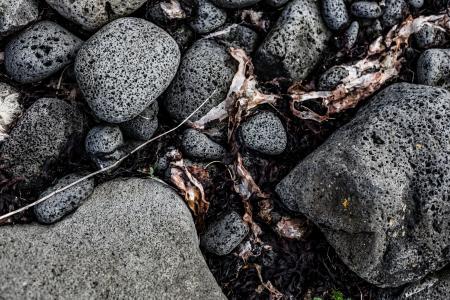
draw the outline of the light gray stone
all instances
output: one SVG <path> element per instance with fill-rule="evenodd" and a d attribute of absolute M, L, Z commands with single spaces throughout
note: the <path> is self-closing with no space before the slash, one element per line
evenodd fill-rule
<path fill-rule="evenodd" d="M 197 0 L 198 4 L 197 11 L 193 20 L 189 22 L 190 25 L 197 33 L 202 34 L 208 33 L 218 28 L 223 25 L 226 21 L 227 16 L 226 11 L 222 9 L 217 7 L 210 2 L 206 0 Z"/>
<path fill-rule="evenodd" d="M 198 246 L 198 238 L 190 212 L 183 201 L 173 189 L 155 180 L 134 178 L 110 181 L 96 188 L 92 195 L 76 212 L 53 225 L 47 226 L 35 224 L 6 226 L 0 228 L 2 238 L 0 242 L 0 294 L 7 299 L 149 299 L 226 299 L 207 267 Z"/>
<path fill-rule="evenodd" d="M 286 149 L 287 141 L 287 134 L 281 121 L 274 113 L 265 111 L 267 112 L 261 112 L 243 122 L 240 128 L 240 135 L 245 146 L 251 149 L 267 155 L 279 155 Z"/>
<path fill-rule="evenodd" d="M 128 137 L 140 140 L 147 140 L 151 138 L 157 130 L 158 126 L 158 120 L 157 115 L 159 110 L 159 106 L 157 101 L 155 101 L 147 107 L 143 112 L 133 119 L 129 121 L 120 124 L 120 126 L 123 131 Z"/>
<path fill-rule="evenodd" d="M 37 0 L 2 0 L 0 3 L 0 40 L 4 37 L 16 32 L 27 26 L 29 24 L 37 19 L 39 14 Z"/>
<path fill-rule="evenodd" d="M 344 0 L 324 0 L 320 3 L 322 3 L 322 12 L 324 20 L 327 25 L 329 29 L 336 31 L 342 30 L 348 25 L 349 21 L 349 16 L 346 5 Z"/>
<path fill-rule="evenodd" d="M 42 21 L 32 26 L 12 39 L 7 45 L 5 49 L 5 67 L 8 74 L 15 80 L 21 83 L 28 83 L 37 82 L 46 78 L 59 71 L 74 60 L 76 54 L 83 41 L 59 25 L 49 21 Z"/>
<path fill-rule="evenodd" d="M 408 3 L 415 8 L 417 8 L 417 9 L 422 7 L 423 6 L 425 1 L 423 0 L 408 0 Z"/>
<path fill-rule="evenodd" d="M 233 211 L 225 215 L 215 222 L 209 225 L 205 233 L 201 237 L 201 244 L 207 251 L 220 256 L 229 254 L 242 242 L 249 232 L 248 226 L 242 219 L 240 215 Z"/>
<path fill-rule="evenodd" d="M 275 189 L 283 204 L 294 211 L 302 212 L 319 227 L 346 265 L 362 278 L 381 287 L 396 287 L 419 280 L 431 272 L 437 271 L 449 263 L 448 248 L 450 241 L 448 216 L 450 212 L 449 190 L 450 176 L 450 114 L 450 93 L 443 89 L 426 86 L 401 83 L 392 85 L 380 92 L 365 106 L 361 108 L 355 118 L 335 132 L 330 138 L 296 167 Z"/>
<path fill-rule="evenodd" d="M 123 134 L 118 126 L 106 125 L 100 125 L 95 127 L 90 130 L 86 137 L 85 143 L 85 147 L 86 151 L 90 156 L 92 160 L 96 163 L 99 168 L 102 168 L 108 166 L 113 163 L 117 160 L 124 155 L 123 149 L 124 143 Z"/>
<path fill-rule="evenodd" d="M 125 1 L 121 0 L 111 0 L 107 1 L 101 0 L 46 0 L 46 2 L 63 16 L 73 22 L 82 26 L 83 29 L 91 31 L 95 30 L 115 19 L 126 16 L 134 12 L 146 2 L 146 0 L 129 0 Z"/>
<path fill-rule="evenodd" d="M 306 78 L 310 72 L 320 60 L 322 55 L 327 48 L 327 44 L 331 34 L 323 21 L 320 13 L 318 1 L 312 0 L 294 0 L 285 7 L 275 26 L 268 35 L 256 53 L 255 61 L 255 65 L 260 75 L 267 79 L 271 79 L 274 77 L 288 77 L 294 80 L 302 80 Z"/>
<path fill-rule="evenodd" d="M 180 52 L 178 46 L 171 36 L 155 25 L 142 19 L 134 18 L 123 18 L 114 21 L 104 27 L 88 40 L 80 49 L 76 59 L 75 68 L 76 76 L 81 90 L 91 108 L 99 119 L 112 123 L 121 123 L 132 119 L 138 115 L 163 93 L 175 75 L 180 59 Z"/>
<path fill-rule="evenodd" d="M 186 129 L 183 135 L 182 144 L 184 152 L 190 157 L 199 159 L 208 160 L 221 160 L 226 152 L 223 146 L 213 141 L 206 135 L 196 130 L 192 129 Z"/>
<path fill-rule="evenodd" d="M 38 221 L 45 224 L 50 224 L 58 221 L 78 208 L 92 193 L 94 189 L 94 180 L 91 178 L 77 184 L 65 190 L 34 206 L 34 213 Z M 80 174 L 69 174 L 58 180 L 58 182 L 53 186 L 49 188 L 40 195 L 40 198 L 44 197 L 55 191 L 75 182 L 84 176 Z"/>
<path fill-rule="evenodd" d="M 377 2 L 373 1 L 357 1 L 351 4 L 351 13 L 355 16 L 361 18 L 371 19 L 375 19 L 381 17 L 383 13 L 383 12 L 380 6 Z"/>
<path fill-rule="evenodd" d="M 318 81 L 318 89 L 322 91 L 330 91 L 334 89 L 340 84 L 341 84 L 343 79 L 347 77 L 349 74 L 348 70 L 340 66 L 333 66 L 320 76 L 320 77 Z"/>
<path fill-rule="evenodd" d="M 417 63 L 417 77 L 418 83 L 434 86 L 439 86 L 448 89 L 450 88 L 450 49 L 429 49 L 422 53 Z"/>
<path fill-rule="evenodd" d="M 407 3 L 403 0 L 385 0 L 385 6 L 383 14 L 381 18 L 382 23 L 384 27 L 391 27 L 399 23 L 406 17 L 409 12 L 409 8 Z"/>

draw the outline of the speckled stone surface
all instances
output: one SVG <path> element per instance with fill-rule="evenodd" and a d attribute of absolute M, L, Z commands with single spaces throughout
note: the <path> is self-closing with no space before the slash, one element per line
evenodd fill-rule
<path fill-rule="evenodd" d="M 163 30 L 152 23 L 139 18 L 123 18 L 114 21 L 101 29 L 84 44 L 77 55 L 75 66 L 76 77 L 82 92 L 91 108 L 99 119 L 112 123 L 121 123 L 132 119 L 138 115 L 166 89 L 175 75 L 180 59 L 180 52 L 178 46 L 171 36 Z"/>
<path fill-rule="evenodd" d="M 391 27 L 399 23 L 407 16 L 409 12 L 409 8 L 408 5 L 405 0 L 385 0 L 385 6 L 383 14 L 381 18 L 382 23 L 384 27 Z"/>
<path fill-rule="evenodd" d="M 43 21 L 35 24 L 13 38 L 7 45 L 5 49 L 5 67 L 8 74 L 13 79 L 21 83 L 28 83 L 37 82 L 46 78 L 59 71 L 74 60 L 76 54 L 79 48 L 82 44 L 82 40 L 77 37 L 59 25 L 49 21 Z"/>
<path fill-rule="evenodd" d="M 351 4 L 351 13 L 355 16 L 360 18 L 375 19 L 382 16 L 383 12 L 380 6 L 377 2 L 373 1 L 358 1 Z"/>
<path fill-rule="evenodd" d="M 183 150 L 189 157 L 194 158 L 208 160 L 222 160 L 226 152 L 223 146 L 213 141 L 206 135 L 196 130 L 192 129 L 187 129 L 183 134 L 182 142 Z"/>
<path fill-rule="evenodd" d="M 133 119 L 120 124 L 120 127 L 126 136 L 136 139 L 141 140 L 147 140 L 151 138 L 157 130 L 159 122 L 157 116 L 159 110 L 159 106 L 157 101 L 155 101 L 147 107 L 144 111 Z"/>
<path fill-rule="evenodd" d="M 346 5 L 344 0 L 324 0 L 320 3 L 322 3 L 322 13 L 324 20 L 327 25 L 329 29 L 336 31 L 342 30 L 348 25 L 349 21 L 349 16 Z"/>
<path fill-rule="evenodd" d="M 92 128 L 87 135 L 85 141 L 85 151 L 89 154 L 91 158 L 98 166 L 100 168 L 104 167 L 108 165 L 121 157 L 123 154 L 121 147 L 124 146 L 124 141 L 122 132 L 118 126 L 106 125 L 99 125 Z"/>
<path fill-rule="evenodd" d="M 212 37 L 212 38 L 227 48 L 240 48 L 244 50 L 247 54 L 251 54 L 256 48 L 258 40 L 258 35 L 255 31 L 248 27 L 244 26 L 240 24 L 228 24 L 219 29 L 215 32 L 211 33 L 213 35 L 219 32 L 221 33 Z"/>
<path fill-rule="evenodd" d="M 340 83 L 341 84 L 343 79 L 349 75 L 349 71 L 344 68 L 339 66 L 333 66 L 325 72 L 319 77 L 318 84 L 318 89 L 322 91 L 330 91 L 337 87 Z"/>
<path fill-rule="evenodd" d="M 253 5 L 261 1 L 262 0 L 211 0 L 212 3 L 220 7 L 233 9 L 242 8 Z"/>
<path fill-rule="evenodd" d="M 32 22 L 37 20 L 39 13 L 38 8 L 38 4 L 36 0 L 2 0 L 0 3 L 0 40 L 4 37 L 16 32 L 20 30 Z"/>
<path fill-rule="evenodd" d="M 438 86 L 450 89 L 450 49 L 429 49 L 422 53 L 417 63 L 417 79 L 418 83 L 434 86 Z"/>
<path fill-rule="evenodd" d="M 188 24 L 193 28 L 196 33 L 203 34 L 208 33 L 216 29 L 224 24 L 226 20 L 227 16 L 226 11 L 214 5 L 210 2 L 206 0 L 195 0 L 198 2 L 198 6 L 197 11 L 193 20 Z"/>

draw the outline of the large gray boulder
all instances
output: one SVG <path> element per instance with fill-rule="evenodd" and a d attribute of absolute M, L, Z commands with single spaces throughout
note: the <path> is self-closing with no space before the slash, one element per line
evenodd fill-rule
<path fill-rule="evenodd" d="M 36 0 L 2 0 L 0 3 L 0 40 L 4 37 L 18 31 L 29 24 L 37 19 L 39 15 L 38 4 Z"/>
<path fill-rule="evenodd" d="M 178 194 L 169 187 L 157 181 L 148 179 L 124 179 L 108 182 L 96 188 L 92 196 L 73 214 L 53 225 L 47 226 L 32 224 L 1 227 L 0 256 L 0 293 L 4 299 L 147 299 L 226 299 L 215 281 L 206 264 L 199 249 L 199 243 L 190 212 Z"/>
<path fill-rule="evenodd" d="M 33 103 L 11 131 L 10 136 L 2 145 L 0 152 L 3 158 L 6 162 L 7 169 L 13 177 L 24 178 L 24 185 L 31 187 L 39 184 L 53 176 L 55 165 L 70 157 L 70 151 L 71 146 L 80 144 L 82 136 L 85 126 L 83 114 L 74 106 L 62 100 L 50 98 L 42 98 Z"/>
<path fill-rule="evenodd" d="M 285 7 L 275 26 L 268 35 L 256 53 L 255 65 L 262 75 L 266 76 L 279 77 L 279 76 L 288 77 L 294 80 L 301 80 L 305 78 L 320 60 L 322 55 L 327 47 L 327 43 L 331 34 L 322 19 L 319 7 L 319 1 L 311 0 L 294 0 Z"/>
<path fill-rule="evenodd" d="M 355 118 L 336 132 L 321 146 L 304 160 L 277 186 L 276 191 L 285 205 L 292 210 L 301 212 L 317 224 L 333 247 L 349 268 L 368 281 L 382 287 L 396 287 L 422 278 L 429 273 L 440 269 L 449 262 L 448 249 L 450 242 L 450 224 L 447 219 L 450 212 L 449 194 L 450 190 L 450 114 L 450 93 L 443 89 L 403 83 L 392 85 L 381 92 L 359 111 Z"/>

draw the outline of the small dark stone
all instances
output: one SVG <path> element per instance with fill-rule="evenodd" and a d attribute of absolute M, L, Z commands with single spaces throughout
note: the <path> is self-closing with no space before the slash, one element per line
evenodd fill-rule
<path fill-rule="evenodd" d="M 377 2 L 369 1 L 356 1 L 358 2 L 354 2 L 351 6 L 351 13 L 355 16 L 360 18 L 375 19 L 381 17 L 383 13 L 381 8 L 379 4 Z"/>
<path fill-rule="evenodd" d="M 349 17 L 346 5 L 344 0 L 322 0 L 322 12 L 324 20 L 327 25 L 331 30 L 338 31 L 344 29 L 348 25 L 349 21 Z"/>

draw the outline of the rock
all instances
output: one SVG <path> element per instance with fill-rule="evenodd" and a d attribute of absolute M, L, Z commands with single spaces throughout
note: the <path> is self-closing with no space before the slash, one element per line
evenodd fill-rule
<path fill-rule="evenodd" d="M 164 105 L 172 117 L 178 120 L 183 120 L 198 108 L 206 99 L 211 98 L 191 119 L 193 121 L 200 118 L 225 99 L 230 85 L 236 71 L 236 64 L 225 48 L 214 41 L 207 39 L 201 39 L 194 43 L 190 49 L 185 54 L 181 62 L 177 75 L 168 90 Z"/>
<path fill-rule="evenodd" d="M 242 242 L 249 232 L 248 226 L 236 212 L 233 211 L 225 215 L 220 219 L 210 225 L 201 237 L 201 244 L 207 251 L 220 256 L 226 255 L 230 253 Z"/>
<path fill-rule="evenodd" d="M 37 20 L 39 14 L 37 0 L 2 0 L 0 7 L 0 40 L 4 37 L 16 32 L 20 30 L 36 20 Z"/>
<path fill-rule="evenodd" d="M 438 27 L 431 24 L 424 24 L 414 35 L 414 40 L 419 48 L 426 49 L 436 47 L 440 47 L 444 46 L 447 42 L 447 35 L 445 31 Z"/>
<path fill-rule="evenodd" d="M 178 45 L 181 51 L 184 52 L 189 46 L 194 38 L 195 33 L 194 32 L 190 27 L 184 24 L 181 24 L 178 26 L 173 30 L 169 32 L 171 36 L 172 36 Z"/>
<path fill-rule="evenodd" d="M 349 21 L 349 17 L 346 5 L 344 0 L 322 0 L 322 10 L 323 18 L 325 22 L 329 29 L 336 31 L 342 30 L 348 25 Z"/>
<path fill-rule="evenodd" d="M 5 83 L 0 82 L 0 139 L 0 145 L 8 136 L 7 134 L 9 130 L 10 125 L 21 115 L 23 110 L 21 105 L 19 101 L 21 97 L 21 95 L 16 89 Z"/>
<path fill-rule="evenodd" d="M 408 0 L 408 3 L 412 6 L 417 9 L 421 8 L 424 4 L 424 0 Z"/>
<path fill-rule="evenodd" d="M 91 108 L 99 119 L 112 123 L 121 123 L 132 119 L 138 115 L 162 94 L 175 75 L 180 59 L 180 52 L 177 44 L 165 31 L 150 22 L 136 18 L 123 18 L 114 21 L 104 27 L 88 40 L 82 47 L 77 56 L 75 66 L 76 76 L 81 90 Z"/>
<path fill-rule="evenodd" d="M 450 298 L 450 270 L 443 270 L 435 274 L 433 274 L 418 282 L 409 285 L 405 287 L 400 296 L 394 298 L 397 300 L 406 300 L 410 299 L 421 300 L 426 300 L 430 299 L 437 300 L 446 300 Z"/>
<path fill-rule="evenodd" d="M 124 155 L 122 148 L 124 145 L 124 141 L 122 133 L 119 127 L 110 125 L 100 125 L 91 129 L 86 137 L 85 143 L 85 147 L 86 151 L 90 156 L 92 160 L 96 163 L 99 168 L 103 168 L 108 166 L 112 164 L 119 159 Z"/>
<path fill-rule="evenodd" d="M 268 79 L 275 77 L 289 77 L 294 80 L 303 80 L 317 64 L 320 60 L 323 53 L 326 49 L 329 38 L 331 35 L 329 31 L 322 20 L 318 5 L 318 1 L 312 0 L 294 0 L 285 7 L 275 26 L 268 35 L 256 53 L 255 62 L 255 66 L 263 78 Z"/>
<path fill-rule="evenodd" d="M 450 89 L 450 49 L 429 49 L 422 53 L 417 63 L 417 77 L 418 83 L 434 86 L 438 86 Z"/>
<path fill-rule="evenodd" d="M 333 66 L 320 76 L 318 83 L 318 89 L 322 91 L 329 91 L 334 90 L 337 86 L 341 84 L 343 79 L 347 77 L 349 74 L 348 70 L 340 66 Z"/>
<path fill-rule="evenodd" d="M 151 138 L 157 130 L 158 126 L 158 120 L 157 116 L 159 109 L 158 102 L 154 101 L 150 106 L 146 108 L 143 112 L 133 119 L 129 121 L 119 124 L 124 133 L 131 138 L 141 140 L 147 140 Z"/>
<path fill-rule="evenodd" d="M 407 3 L 403 0 L 386 0 L 385 5 L 384 12 L 381 18 L 382 23 L 384 27 L 391 27 L 399 23 L 406 17 L 409 12 L 409 8 Z"/>
<path fill-rule="evenodd" d="M 277 8 L 278 8 L 284 5 L 290 1 L 291 0 L 265 0 L 265 3 L 269 5 L 270 6 Z"/>
<path fill-rule="evenodd" d="M 258 34 L 253 30 L 245 26 L 238 24 L 233 24 L 226 26 L 218 31 L 211 34 L 211 38 L 214 38 L 214 40 L 223 45 L 228 49 L 232 47 L 235 48 L 240 48 L 244 50 L 248 54 L 252 53 L 256 48 L 257 43 L 258 39 Z"/>
<path fill-rule="evenodd" d="M 195 17 L 189 24 L 197 33 L 202 34 L 208 33 L 216 29 L 224 24 L 226 20 L 227 16 L 226 11 L 215 6 L 207 0 L 198 0 L 198 6 L 197 13 Z"/>
<path fill-rule="evenodd" d="M 21 83 L 28 83 L 37 82 L 46 78 L 59 71 L 73 61 L 78 50 L 82 43 L 80 39 L 59 25 L 49 21 L 43 21 L 35 24 L 23 32 L 19 34 L 8 43 L 5 49 L 5 67 L 8 74 L 13 79 Z"/>
<path fill-rule="evenodd" d="M 359 32 L 359 24 L 357 21 L 353 21 L 346 31 L 345 32 L 343 36 L 343 44 L 342 46 L 346 49 L 350 50 L 349 49 L 353 48 L 357 41 Z"/>
<path fill-rule="evenodd" d="M 382 91 L 365 106 L 361 108 L 355 118 L 337 131 L 322 145 L 304 160 L 277 186 L 276 190 L 283 204 L 294 211 L 302 212 L 319 227 L 346 265 L 358 275 L 368 281 L 381 287 L 395 287 L 421 279 L 429 273 L 438 270 L 448 263 L 448 246 L 450 242 L 448 217 L 450 210 L 448 199 L 450 150 L 450 116 L 444 112 L 450 110 L 450 93 L 442 89 L 404 83 L 392 85 Z"/>
<path fill-rule="evenodd" d="M 380 20 L 375 18 L 369 26 L 365 27 L 365 31 L 367 35 L 369 38 L 374 40 L 379 37 L 383 34 L 383 28 Z"/>
<path fill-rule="evenodd" d="M 67 153 L 70 147 L 80 142 L 84 129 L 84 117 L 78 109 L 71 105 L 61 100 L 49 98 L 42 98 L 33 103 L 18 122 L 16 126 L 10 131 L 10 138 L 3 143 L 0 152 L 9 165 L 7 169 L 13 177 L 24 177 L 24 186 L 31 187 L 35 187 L 53 177 L 55 170 L 55 166 L 60 162 L 67 160 L 71 153 Z"/>
<path fill-rule="evenodd" d="M 125 1 L 119 0 L 110 0 L 105 2 L 104 0 L 46 0 L 46 2 L 60 14 L 71 21 L 82 26 L 83 29 L 90 31 L 94 31 L 114 19 L 129 15 L 135 11 L 144 4 L 147 0 L 129 0 Z"/>
<path fill-rule="evenodd" d="M 167 186 L 155 180 L 134 178 L 110 181 L 96 188 L 92 195 L 74 214 L 51 226 L 46 226 L 35 224 L 4 226 L 0 228 L 2 239 L 0 246 L 0 294 L 7 299 L 101 299 L 105 298 L 120 299 L 130 298 L 135 299 L 153 298 L 158 299 L 226 299 L 207 267 L 198 246 L 198 240 L 195 228 L 190 212 L 177 193 Z"/>
<path fill-rule="evenodd" d="M 246 7 L 251 6 L 261 1 L 262 0 L 211 0 L 212 3 L 219 7 L 234 9 L 242 8 Z"/>
<path fill-rule="evenodd" d="M 281 120 L 276 115 L 271 112 L 260 112 L 243 123 L 240 131 L 240 135 L 245 146 L 251 149 L 267 155 L 279 155 L 286 149 L 287 143 L 287 135 Z"/>
<path fill-rule="evenodd" d="M 383 13 L 381 8 L 377 2 L 371 1 L 358 1 L 351 4 L 351 13 L 355 16 L 360 18 L 375 19 L 381 17 Z"/>
<path fill-rule="evenodd" d="M 183 135 L 182 144 L 184 152 L 190 157 L 199 159 L 208 160 L 222 160 L 222 159 L 226 152 L 226 150 L 220 145 L 208 138 L 208 136 L 196 130 L 192 129 L 186 129 Z"/>
<path fill-rule="evenodd" d="M 51 197 L 38 205 L 34 206 L 34 213 L 38 221 L 45 224 L 50 224 L 58 221 L 78 208 L 92 193 L 94 189 L 94 179 L 88 179 L 83 181 Z M 76 174 L 70 174 L 60 179 L 55 186 L 48 188 L 45 192 L 41 194 L 39 198 L 45 197 L 51 193 L 60 189 L 82 178 L 84 175 Z"/>

